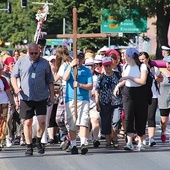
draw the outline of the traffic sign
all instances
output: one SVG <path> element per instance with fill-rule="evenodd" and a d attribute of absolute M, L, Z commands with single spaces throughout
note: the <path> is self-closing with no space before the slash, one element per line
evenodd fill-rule
<path fill-rule="evenodd" d="M 143 17 L 141 17 L 139 21 L 135 21 L 132 19 L 126 19 L 123 21 L 119 23 L 116 22 L 116 20 L 114 20 L 114 16 L 111 16 L 109 12 L 107 12 L 109 11 L 105 9 L 101 11 L 103 12 L 102 13 L 107 17 L 107 21 L 104 21 L 101 25 L 101 33 L 139 33 L 146 32 L 147 30 L 147 19 Z M 135 10 L 133 11 L 137 14 L 139 13 Z"/>
<path fill-rule="evenodd" d="M 54 45 L 58 46 L 63 44 L 63 39 L 46 39 L 46 45 Z"/>

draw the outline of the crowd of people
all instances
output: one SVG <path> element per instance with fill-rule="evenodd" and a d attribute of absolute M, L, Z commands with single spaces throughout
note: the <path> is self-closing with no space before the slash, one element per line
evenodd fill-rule
<path fill-rule="evenodd" d="M 67 47 L 61 45 L 52 51 L 50 56 L 43 56 L 41 44 L 30 43 L 27 51 L 14 50 L 12 56 L 6 51 L 1 51 L 0 70 L 0 151 L 4 147 L 12 147 L 15 143 L 26 147 L 25 156 L 33 155 L 35 146 L 39 154 L 44 154 L 46 145 L 49 144 L 60 144 L 60 148 L 72 154 L 79 154 L 79 148 L 77 145 L 77 139 L 80 138 L 80 153 L 84 155 L 88 152 L 88 145 L 90 137 L 95 148 L 99 147 L 102 137 L 106 142 L 105 148 L 119 148 L 119 138 L 123 137 L 125 140 L 124 150 L 134 150 L 134 139 L 137 144 L 137 150 L 143 151 L 147 142 L 150 147 L 156 145 L 155 135 L 156 121 L 156 112 L 159 107 L 161 122 L 160 120 L 161 132 L 160 137 L 163 143 L 167 140 L 166 130 L 169 119 L 170 107 L 170 98 L 169 94 L 170 78 L 170 47 L 166 46 L 162 46 L 162 53 L 163 59 L 166 63 L 166 68 L 161 69 L 151 64 L 151 59 L 148 53 L 144 51 L 140 52 L 134 48 L 127 48 L 126 50 L 116 49 L 110 49 L 105 46 L 96 52 L 89 49 L 84 52 L 77 50 L 77 58 L 71 57 Z M 152 86 L 150 89 L 152 93 L 151 99 L 149 99 L 147 83 L 149 74 L 152 78 Z M 146 134 L 146 127 L 148 124 L 148 137 Z"/>

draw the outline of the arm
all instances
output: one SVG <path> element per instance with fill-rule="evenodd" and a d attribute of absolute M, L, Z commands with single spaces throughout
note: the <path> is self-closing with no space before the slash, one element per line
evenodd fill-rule
<path fill-rule="evenodd" d="M 15 109 L 15 104 L 13 96 L 9 88 L 8 90 L 7 88 L 6 93 L 10 102 L 11 109 L 14 113 Z"/>
<path fill-rule="evenodd" d="M 54 103 L 54 84 L 53 83 L 49 83 L 49 87 L 50 97 L 50 102 L 53 103 Z"/>
<path fill-rule="evenodd" d="M 17 78 L 15 77 L 11 77 L 11 84 L 13 88 L 16 95 L 21 91 L 21 88 L 19 88 L 17 82 Z"/>
<path fill-rule="evenodd" d="M 116 85 L 116 86 L 113 93 L 115 96 L 120 93 L 120 88 L 124 86 L 126 81 L 124 80 L 120 82 Z"/>

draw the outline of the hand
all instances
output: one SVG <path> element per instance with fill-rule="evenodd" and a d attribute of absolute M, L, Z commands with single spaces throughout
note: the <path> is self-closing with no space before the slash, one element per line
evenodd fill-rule
<path fill-rule="evenodd" d="M 54 95 L 52 98 L 50 95 L 49 102 L 52 104 L 54 104 Z"/>
<path fill-rule="evenodd" d="M 77 59 L 73 59 L 70 64 L 71 67 L 73 67 L 79 64 L 79 60 Z"/>
<path fill-rule="evenodd" d="M 14 91 L 16 95 L 20 93 L 21 90 L 22 92 L 21 88 L 18 88 L 14 89 Z"/>
<path fill-rule="evenodd" d="M 79 87 L 79 83 L 76 81 L 73 82 L 73 87 Z"/>
<path fill-rule="evenodd" d="M 113 94 L 115 95 L 113 96 L 117 96 L 119 93 L 119 89 L 118 85 L 117 85 L 114 90 Z"/>

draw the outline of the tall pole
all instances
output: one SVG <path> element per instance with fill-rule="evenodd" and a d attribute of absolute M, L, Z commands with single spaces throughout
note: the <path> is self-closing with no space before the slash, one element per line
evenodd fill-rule
<path fill-rule="evenodd" d="M 77 57 L 77 9 L 75 8 L 73 8 L 73 58 L 76 59 Z M 77 120 L 77 87 L 74 87 L 74 109 L 75 117 Z M 77 66 L 75 66 L 74 69 L 74 81 L 77 81 Z"/>
<path fill-rule="evenodd" d="M 63 18 L 63 34 L 65 34 L 65 18 Z"/>

